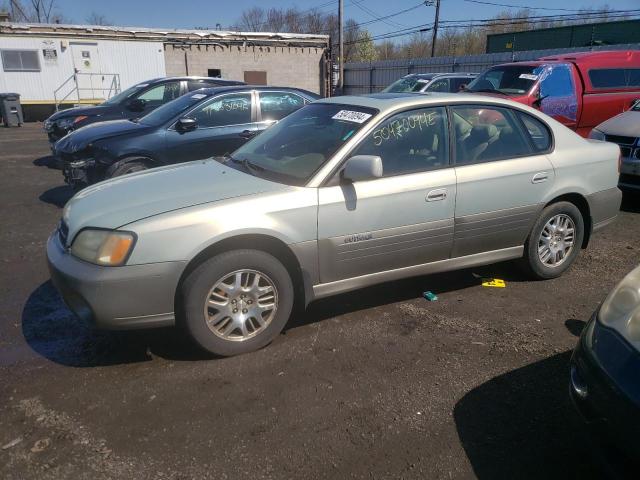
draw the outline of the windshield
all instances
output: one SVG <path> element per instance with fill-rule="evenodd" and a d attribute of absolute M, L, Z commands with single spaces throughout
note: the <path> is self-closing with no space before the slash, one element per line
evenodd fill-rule
<path fill-rule="evenodd" d="M 192 106 L 200 102 L 209 96 L 207 94 L 197 93 L 193 93 L 184 95 L 157 108 L 145 116 L 139 119 L 138 122 L 150 126 L 160 126 L 168 122 L 181 113 L 187 110 Z"/>
<path fill-rule="evenodd" d="M 414 92 L 418 92 L 422 90 L 430 81 L 432 77 L 428 76 L 423 77 L 419 76 L 411 76 L 407 77 L 403 77 L 382 90 L 382 93 L 395 93 Z"/>
<path fill-rule="evenodd" d="M 304 185 L 311 177 L 326 161 L 376 114 L 376 110 L 352 105 L 320 104 L 309 104 L 286 117 L 234 152 L 229 165 L 245 168 L 249 173 L 256 173 L 272 180 L 292 185 Z"/>
<path fill-rule="evenodd" d="M 538 75 L 544 68 L 543 66 L 529 65 L 505 65 L 491 68 L 479 76 L 467 86 L 466 91 L 477 92 L 495 92 L 510 95 L 515 95 L 527 93 L 538 79 Z"/>
<path fill-rule="evenodd" d="M 102 105 L 113 105 L 121 102 L 121 101 L 130 97 L 148 85 L 149 84 L 139 84 L 131 87 L 125 90 L 105 101 Z"/>

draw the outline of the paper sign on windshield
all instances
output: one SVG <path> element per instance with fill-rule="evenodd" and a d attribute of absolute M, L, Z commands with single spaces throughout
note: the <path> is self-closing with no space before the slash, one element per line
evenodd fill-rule
<path fill-rule="evenodd" d="M 520 74 L 519 77 L 521 79 L 525 79 L 534 81 L 538 79 L 538 76 L 534 74 L 530 74 L 522 73 L 524 74 Z"/>
<path fill-rule="evenodd" d="M 369 119 L 372 115 L 367 113 L 345 110 L 341 110 L 331 118 L 337 120 L 343 120 L 356 123 L 362 123 Z"/>

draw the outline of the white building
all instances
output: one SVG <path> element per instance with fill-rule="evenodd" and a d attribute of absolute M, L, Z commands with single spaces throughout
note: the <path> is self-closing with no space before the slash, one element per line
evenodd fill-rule
<path fill-rule="evenodd" d="M 327 92 L 327 57 L 329 38 L 325 35 L 258 33 L 205 30 L 164 30 L 144 28 L 45 24 L 21 24 L 0 22 L 0 92 L 20 93 L 26 119 L 41 119 L 49 115 L 55 108 L 86 103 L 91 104 L 103 101 L 118 92 L 144 80 L 170 75 L 220 76 L 224 78 L 257 83 L 276 84 L 304 88 L 317 92 Z"/>

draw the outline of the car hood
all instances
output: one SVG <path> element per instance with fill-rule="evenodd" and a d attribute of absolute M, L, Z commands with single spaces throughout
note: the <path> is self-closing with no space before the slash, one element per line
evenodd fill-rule
<path fill-rule="evenodd" d="M 101 105 L 96 105 L 98 106 L 77 107 L 61 110 L 55 113 L 48 118 L 49 121 L 55 121 L 60 119 L 65 118 L 73 117 L 82 115 L 91 116 L 98 116 L 108 112 L 112 110 L 113 106 Z"/>
<path fill-rule="evenodd" d="M 606 134 L 611 135 L 631 137 L 640 137 L 640 111 L 630 111 L 632 110 L 620 114 L 602 123 L 596 127 L 596 129 Z"/>
<path fill-rule="evenodd" d="M 68 238 L 73 239 L 77 232 L 86 227 L 92 227 L 112 229 L 118 228 L 141 219 L 192 206 L 237 197 L 288 189 L 292 187 L 259 178 L 231 168 L 211 159 L 161 167 L 119 177 L 96 184 L 81 191 L 68 202 L 63 211 L 63 218 L 68 228 Z"/>
<path fill-rule="evenodd" d="M 153 128 L 149 126 L 138 123 L 128 120 L 112 120 L 91 124 L 80 128 L 70 133 L 56 142 L 55 147 L 56 152 L 74 153 L 82 150 L 90 143 L 100 140 L 122 135 L 134 133 L 145 133 Z"/>

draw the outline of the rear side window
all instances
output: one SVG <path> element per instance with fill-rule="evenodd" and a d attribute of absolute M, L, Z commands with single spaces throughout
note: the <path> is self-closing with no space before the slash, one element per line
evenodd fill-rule
<path fill-rule="evenodd" d="M 433 92 L 449 92 L 449 80 L 446 78 L 442 78 L 444 79 L 440 79 L 434 80 L 432 84 L 427 87 L 426 91 Z"/>
<path fill-rule="evenodd" d="M 535 118 L 522 112 L 518 112 L 518 115 L 522 121 L 529 136 L 536 152 L 544 152 L 550 149 L 551 145 L 551 136 L 549 130 L 542 122 Z"/>
<path fill-rule="evenodd" d="M 530 145 L 512 113 L 509 109 L 480 106 L 461 106 L 452 108 L 455 144 L 455 160 L 457 165 L 469 165 L 529 155 L 532 153 Z"/>
<path fill-rule="evenodd" d="M 197 121 L 199 128 L 207 128 L 251 123 L 251 94 L 245 93 L 230 94 L 217 97 L 196 108 L 189 116 Z"/>
<path fill-rule="evenodd" d="M 591 83 L 594 88 L 619 88 L 640 87 L 640 68 L 634 68 L 624 69 L 620 68 L 611 68 L 607 69 L 595 69 L 589 70 L 589 76 Z"/>

